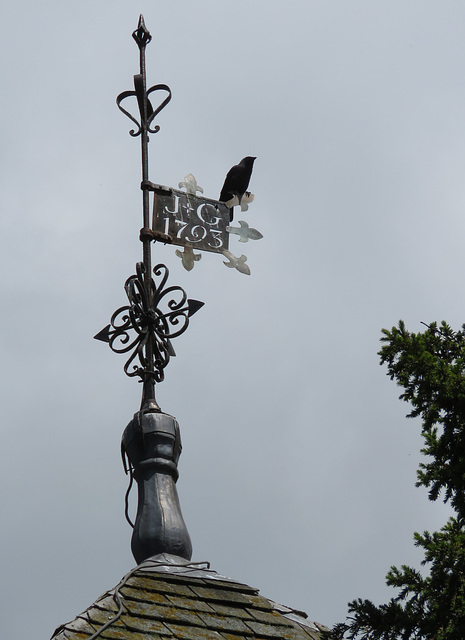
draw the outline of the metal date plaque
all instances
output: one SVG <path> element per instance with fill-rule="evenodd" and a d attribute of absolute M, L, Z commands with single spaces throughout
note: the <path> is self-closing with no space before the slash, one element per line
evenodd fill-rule
<path fill-rule="evenodd" d="M 168 236 L 172 244 L 215 253 L 222 253 L 229 248 L 229 234 L 227 228 L 230 223 L 230 210 L 224 203 L 187 192 L 174 189 L 161 187 L 154 190 L 153 219 L 152 228 L 154 232 Z"/>

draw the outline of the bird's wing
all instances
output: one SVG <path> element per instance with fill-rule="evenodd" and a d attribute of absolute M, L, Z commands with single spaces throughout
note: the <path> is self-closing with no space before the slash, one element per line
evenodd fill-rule
<path fill-rule="evenodd" d="M 220 201 L 225 202 L 231 199 L 236 194 L 237 174 L 237 170 L 240 168 L 236 165 L 231 168 L 228 172 L 225 179 L 220 195 Z"/>

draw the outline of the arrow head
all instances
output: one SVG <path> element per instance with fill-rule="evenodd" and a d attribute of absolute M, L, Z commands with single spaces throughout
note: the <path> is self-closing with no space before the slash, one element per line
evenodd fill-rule
<path fill-rule="evenodd" d="M 168 351 L 168 352 L 171 357 L 175 357 L 176 355 L 175 351 L 171 342 L 169 339 L 166 339 L 166 344 Z"/>
<path fill-rule="evenodd" d="M 107 325 L 107 326 L 94 336 L 94 339 L 104 342 L 109 343 L 110 341 L 110 331 L 111 325 Z"/>
<path fill-rule="evenodd" d="M 205 303 L 203 302 L 191 299 L 187 299 L 188 307 L 188 317 L 190 317 L 196 313 Z"/>

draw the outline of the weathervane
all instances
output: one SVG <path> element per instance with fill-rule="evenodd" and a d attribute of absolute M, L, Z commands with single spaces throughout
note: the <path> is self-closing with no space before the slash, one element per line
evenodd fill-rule
<path fill-rule="evenodd" d="M 203 306 L 203 302 L 187 298 L 186 292 L 179 286 L 167 286 L 169 271 L 165 264 L 157 263 L 152 270 L 151 245 L 153 241 L 183 247 L 175 251 L 188 271 L 202 256 L 193 250 L 220 253 L 227 259 L 226 266 L 250 275 L 246 255 L 236 257 L 229 249 L 230 236 L 238 236 L 240 242 L 261 238 L 262 234 L 241 220 L 238 227 L 231 226 L 235 205 L 246 211 L 255 197 L 247 190 L 255 158 L 247 157 L 229 171 L 218 200 L 206 198 L 193 175 L 189 173 L 176 190 L 149 181 L 148 158 L 149 134 L 156 134 L 161 127 L 153 124 L 155 118 L 171 99 L 171 89 L 163 83 L 146 88 L 145 48 L 152 39 L 141 14 L 137 30 L 132 35 L 138 46 L 140 55 L 140 73 L 134 76 L 134 90 L 121 92 L 116 98 L 117 106 L 136 126 L 128 132 L 132 136 L 141 138 L 143 226 L 139 233 L 143 247 L 143 261 L 136 264 L 136 273 L 127 279 L 124 286 L 129 303 L 113 313 L 109 324 L 93 337 L 108 343 L 113 352 L 129 354 L 123 369 L 129 377 L 138 377 L 143 384 L 141 407 L 123 432 L 122 451 L 125 471 L 131 476 L 126 499 L 126 517 L 134 530 L 131 545 L 137 563 L 159 553 L 169 553 L 185 559 L 191 559 L 192 545 L 181 512 L 175 484 L 178 477 L 177 464 L 181 450 L 179 426 L 174 417 L 162 412 L 155 398 L 155 384 L 163 381 L 165 368 L 175 354 L 171 340 L 186 331 L 191 316 Z M 138 511 L 134 525 L 128 516 L 128 495 L 135 477 L 139 491 Z M 139 109 L 136 116 L 123 106 L 130 98 Z M 154 98 L 161 98 L 158 107 Z"/>
<path fill-rule="evenodd" d="M 149 134 L 159 132 L 159 125 L 152 127 L 153 120 L 171 99 L 171 90 L 166 84 L 158 84 L 146 89 L 145 46 L 152 40 L 141 14 L 137 30 L 132 35 L 139 48 L 140 56 L 140 73 L 134 76 L 134 90 L 122 92 L 116 99 L 119 109 L 133 121 L 138 128 L 130 131 L 131 136 L 141 138 L 143 210 L 143 227 L 139 233 L 143 246 L 143 261 L 136 264 L 136 274 L 129 277 L 124 285 L 129 304 L 120 308 L 112 315 L 110 323 L 94 337 L 107 343 L 115 353 L 130 353 L 123 370 L 129 377 L 139 377 L 143 383 L 141 409 L 161 411 L 155 399 L 155 384 L 164 380 L 164 369 L 175 354 L 171 340 L 180 335 L 187 329 L 190 317 L 202 306 L 202 302 L 187 299 L 185 291 L 179 286 L 165 287 L 170 272 L 164 264 L 157 264 L 153 269 L 157 282 L 152 277 L 151 254 L 151 244 L 156 238 L 150 226 L 150 183 L 148 179 L 148 150 Z M 129 97 L 136 97 L 139 110 L 139 120 L 120 104 Z M 154 109 L 149 96 L 160 94 L 164 96 L 160 104 Z"/>
<path fill-rule="evenodd" d="M 165 84 L 157 84 L 147 89 L 145 53 L 146 46 L 152 39 L 141 14 L 137 30 L 132 34 L 140 53 L 140 73 L 134 76 L 134 90 L 121 92 L 116 98 L 117 106 L 137 126 L 129 132 L 131 136 L 141 138 L 143 213 L 143 226 L 139 233 L 143 247 L 143 262 L 136 264 L 136 274 L 129 277 L 124 285 L 129 304 L 120 308 L 112 315 L 110 323 L 94 337 L 108 343 L 113 352 L 130 354 L 123 368 L 127 376 L 140 378 L 143 383 L 141 408 L 150 406 L 160 411 L 155 399 L 155 384 L 164 380 L 164 368 L 175 353 L 171 340 L 187 330 L 190 318 L 204 303 L 189 298 L 180 286 L 166 286 L 169 272 L 165 264 L 158 264 L 152 269 L 157 281 L 152 278 L 151 243 L 156 241 L 183 247 L 175 252 L 189 271 L 202 256 L 194 250 L 221 253 L 227 260 L 224 264 L 245 274 L 250 274 L 246 255 L 236 257 L 229 249 L 229 236 L 238 236 L 240 243 L 262 238 L 262 234 L 241 220 L 238 227 L 231 226 L 234 206 L 239 205 L 246 212 L 254 197 L 247 189 L 255 157 L 246 157 L 228 172 L 219 200 L 202 197 L 203 191 L 192 174 L 187 175 L 177 189 L 157 185 L 149 180 L 148 157 L 149 134 L 156 134 L 161 128 L 153 124 L 154 119 L 171 100 L 171 89 Z M 121 105 L 130 98 L 137 100 L 138 118 Z M 153 194 L 153 212 L 151 221 L 150 195 Z M 158 95 L 161 99 L 157 107 L 153 101 Z"/>

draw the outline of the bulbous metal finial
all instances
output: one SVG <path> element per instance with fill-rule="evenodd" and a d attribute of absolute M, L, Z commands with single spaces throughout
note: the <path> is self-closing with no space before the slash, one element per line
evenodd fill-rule
<path fill-rule="evenodd" d="M 142 14 L 140 14 L 139 22 L 138 24 L 138 28 L 134 31 L 132 35 L 134 39 L 138 44 L 139 48 L 144 47 L 151 41 L 152 37 L 145 25 L 144 19 Z"/>
<path fill-rule="evenodd" d="M 150 411 L 139 411 L 124 430 L 122 441 L 122 452 L 125 469 L 138 483 L 138 506 L 137 515 L 133 528 L 131 547 L 135 560 L 139 564 L 150 557 L 162 553 L 167 553 L 189 560 L 192 555 L 192 543 L 182 515 L 176 487 L 176 482 L 179 476 L 177 465 L 181 451 L 181 444 L 179 426 L 175 418 L 165 413 Z"/>

